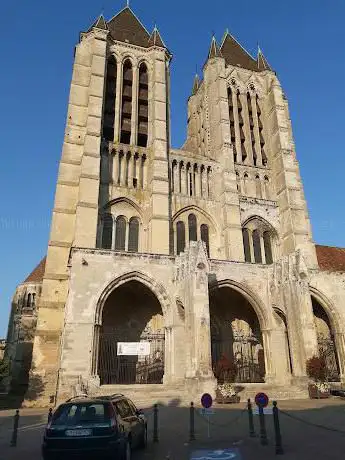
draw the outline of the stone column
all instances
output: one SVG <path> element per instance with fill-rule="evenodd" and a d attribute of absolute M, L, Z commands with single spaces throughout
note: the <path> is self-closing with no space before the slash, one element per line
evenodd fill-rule
<path fill-rule="evenodd" d="M 184 257 L 185 261 L 182 271 L 179 276 L 182 289 L 186 312 L 186 334 L 190 339 L 186 349 L 187 365 L 186 372 L 187 384 L 191 392 L 202 394 L 202 392 L 207 391 L 214 395 L 216 383 L 212 370 L 211 346 L 210 325 L 209 300 L 208 281 L 209 265 L 202 241 L 194 242 L 193 240 L 185 252 Z"/>
<path fill-rule="evenodd" d="M 342 332 L 335 332 L 334 335 L 334 339 L 336 350 L 335 349 L 337 356 L 339 367 L 340 376 L 340 380 L 344 385 L 345 383 L 345 334 Z"/>

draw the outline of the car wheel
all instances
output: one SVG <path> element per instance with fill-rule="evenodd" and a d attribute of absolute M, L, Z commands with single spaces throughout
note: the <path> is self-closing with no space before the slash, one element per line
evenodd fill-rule
<path fill-rule="evenodd" d="M 142 435 L 141 440 L 140 438 L 139 448 L 143 449 L 146 448 L 147 444 L 147 426 L 145 425 Z"/>

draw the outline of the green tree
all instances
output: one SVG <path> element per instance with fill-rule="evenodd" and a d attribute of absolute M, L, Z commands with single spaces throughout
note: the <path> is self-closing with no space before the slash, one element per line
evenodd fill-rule
<path fill-rule="evenodd" d="M 6 377 L 8 376 L 9 370 L 9 362 L 8 360 L 4 358 L 5 359 L 0 360 L 0 382 Z"/>

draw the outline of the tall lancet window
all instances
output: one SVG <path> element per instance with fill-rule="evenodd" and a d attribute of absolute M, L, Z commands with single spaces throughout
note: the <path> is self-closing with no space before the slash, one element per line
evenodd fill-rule
<path fill-rule="evenodd" d="M 130 144 L 131 136 L 131 129 L 132 107 L 132 95 L 133 77 L 133 73 L 131 61 L 128 59 L 124 62 L 123 69 L 123 79 L 122 96 L 121 119 L 121 131 L 120 142 L 124 144 Z"/>
<path fill-rule="evenodd" d="M 128 247 L 128 251 L 131 252 L 138 252 L 139 246 L 139 219 L 136 217 L 132 217 L 129 222 L 129 226 Z"/>
<path fill-rule="evenodd" d="M 110 56 L 107 63 L 106 77 L 105 92 L 105 99 L 103 121 L 102 137 L 109 141 L 114 141 L 114 132 L 115 110 L 116 87 L 117 73 L 117 65 L 114 56 Z"/>
<path fill-rule="evenodd" d="M 232 92 L 231 87 L 228 87 L 228 96 L 229 114 L 230 126 L 231 142 L 233 147 L 233 151 L 234 161 L 236 164 L 237 160 L 237 155 L 235 139 L 235 129 L 234 110 L 233 105 Z"/>
<path fill-rule="evenodd" d="M 256 94 L 256 102 L 257 110 L 258 124 L 259 130 L 260 146 L 261 150 L 262 162 L 263 166 L 267 166 L 267 158 L 265 150 L 265 141 L 263 135 L 262 113 L 261 110 L 258 97 Z"/>
<path fill-rule="evenodd" d="M 209 241 L 209 230 L 208 225 L 204 224 L 202 224 L 200 228 L 201 240 L 205 243 L 208 256 L 208 257 L 210 256 Z"/>
<path fill-rule="evenodd" d="M 108 213 L 104 215 L 103 219 L 102 238 L 102 243 L 101 247 L 104 249 L 111 249 L 112 247 L 113 226 L 113 219 L 112 215 Z"/>
<path fill-rule="evenodd" d="M 176 226 L 177 240 L 176 238 L 177 246 L 177 253 L 178 255 L 185 250 L 185 225 L 183 221 L 178 221 Z"/>
<path fill-rule="evenodd" d="M 189 236 L 189 241 L 197 241 L 197 219 L 195 215 L 193 214 L 189 214 L 188 218 Z"/>
<path fill-rule="evenodd" d="M 139 69 L 139 80 L 138 103 L 138 133 L 137 144 L 138 146 L 147 147 L 148 133 L 148 72 L 146 64 L 142 63 Z"/>
<path fill-rule="evenodd" d="M 244 124 L 243 117 L 243 111 L 239 89 L 237 92 L 238 118 L 239 120 L 240 137 L 241 145 L 241 149 L 242 161 L 244 162 L 247 156 L 247 153 L 245 147 L 245 136 L 243 128 Z"/>
<path fill-rule="evenodd" d="M 250 132 L 252 148 L 253 156 L 253 163 L 255 167 L 257 164 L 257 153 L 255 149 L 255 138 L 254 123 L 253 110 L 251 101 L 251 97 L 249 93 L 247 93 L 247 103 L 249 119 Z"/>

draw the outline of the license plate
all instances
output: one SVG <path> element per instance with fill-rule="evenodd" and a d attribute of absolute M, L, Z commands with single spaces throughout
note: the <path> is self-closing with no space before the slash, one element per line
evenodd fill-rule
<path fill-rule="evenodd" d="M 92 434 L 92 430 L 90 429 L 82 429 L 78 430 L 66 430 L 66 436 L 77 437 L 89 436 Z"/>

